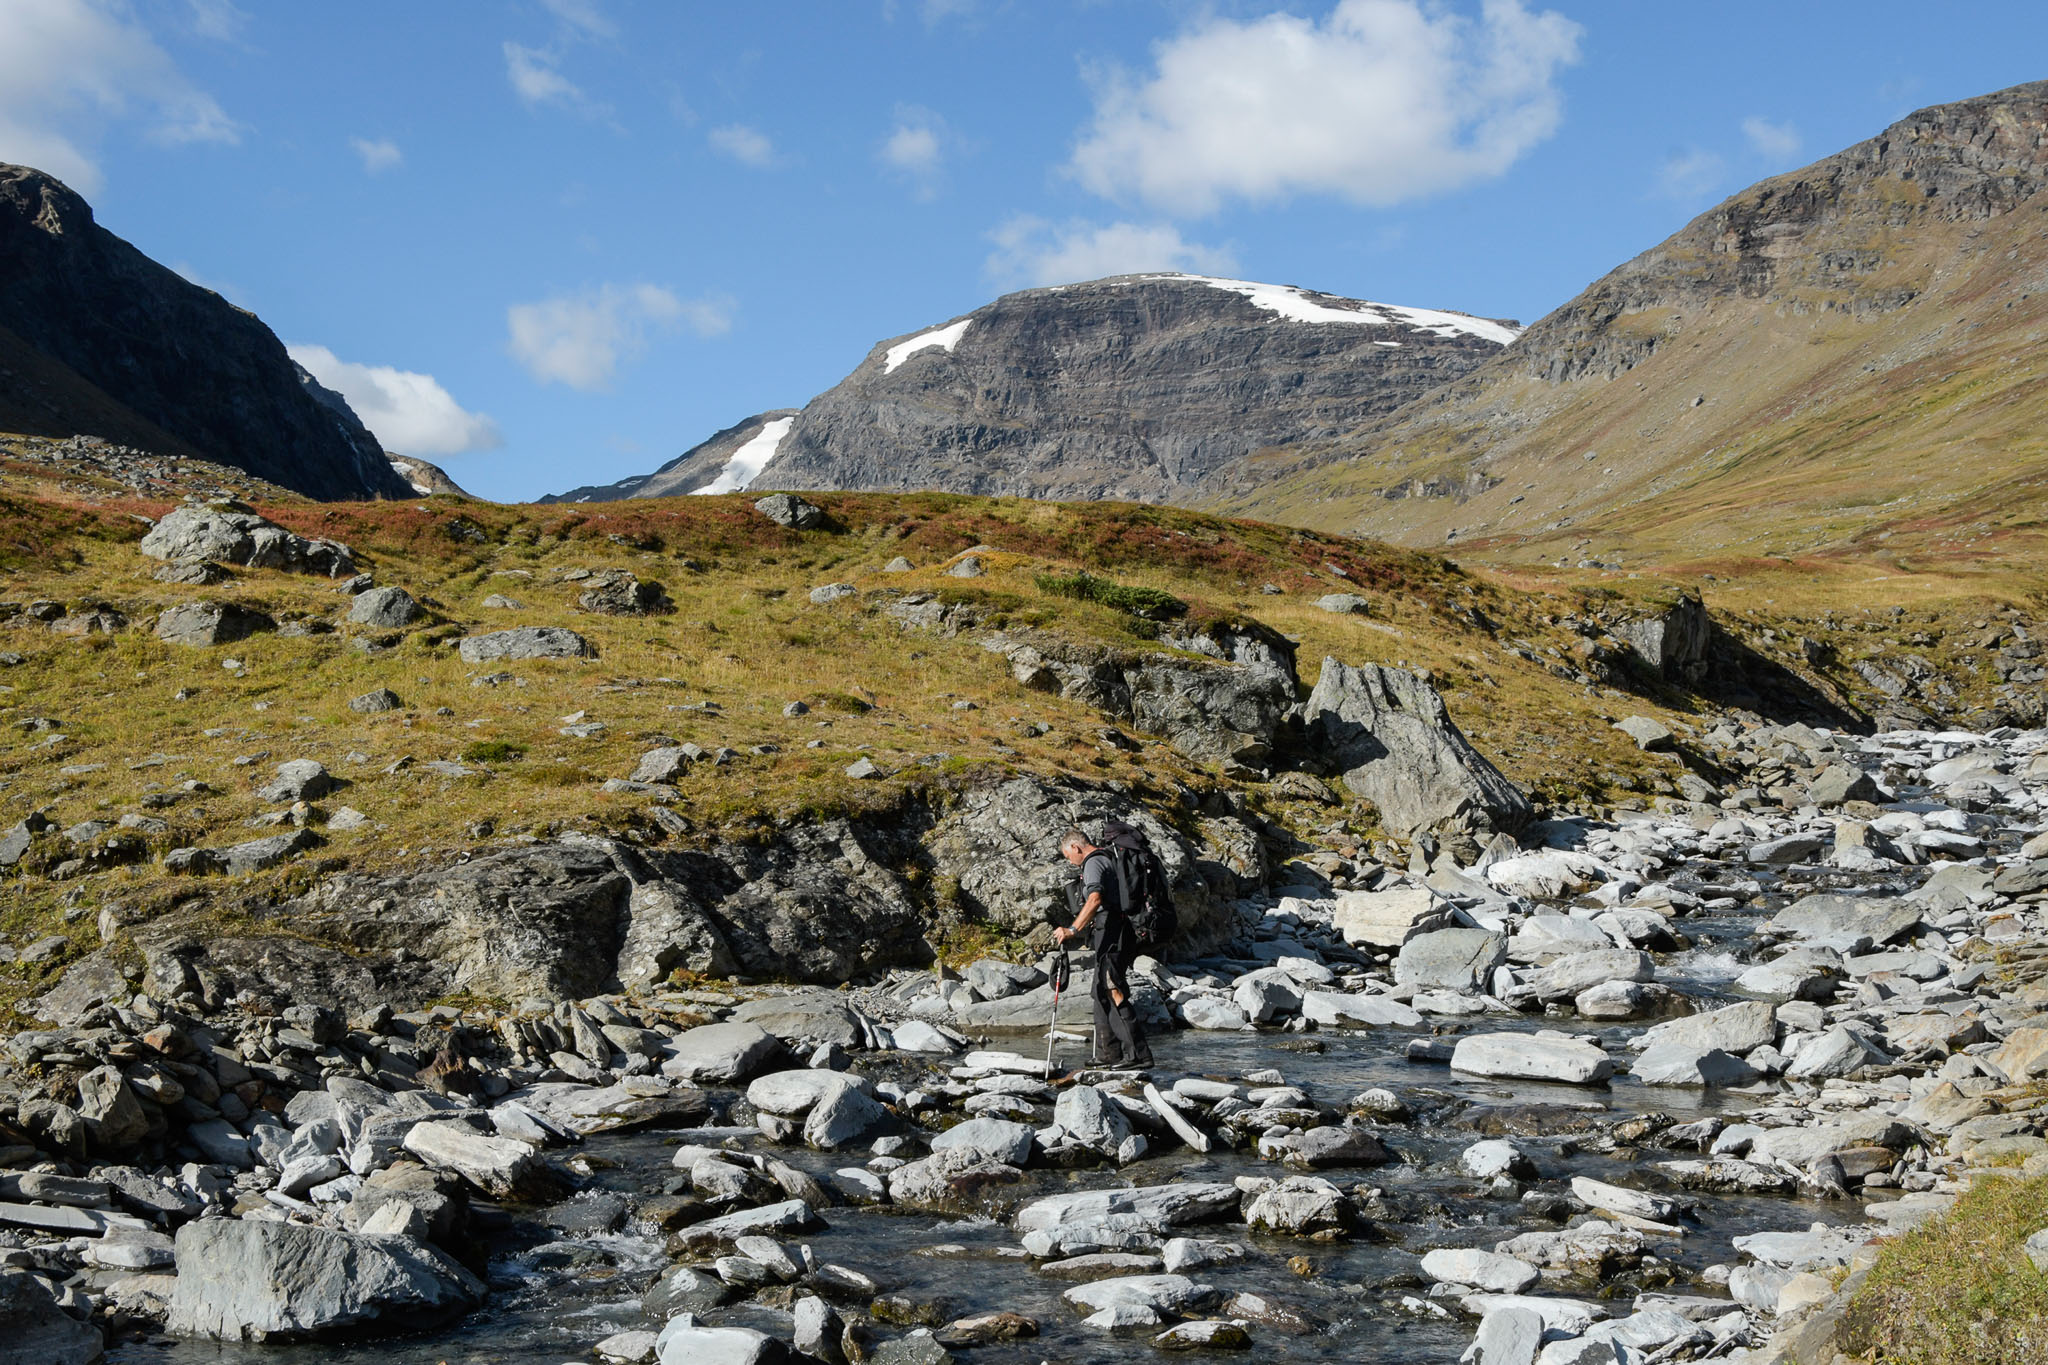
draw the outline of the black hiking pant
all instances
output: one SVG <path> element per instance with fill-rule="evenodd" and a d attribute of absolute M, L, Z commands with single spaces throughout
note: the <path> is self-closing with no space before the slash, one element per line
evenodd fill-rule
<path fill-rule="evenodd" d="M 1103 932 L 1095 940 L 1096 966 L 1091 997 L 1098 1054 L 1107 1042 L 1117 1055 L 1102 1060 L 1149 1060 L 1150 1052 L 1136 1014 L 1128 981 L 1128 970 L 1138 952 L 1127 925 L 1119 924 L 1115 932 Z"/>

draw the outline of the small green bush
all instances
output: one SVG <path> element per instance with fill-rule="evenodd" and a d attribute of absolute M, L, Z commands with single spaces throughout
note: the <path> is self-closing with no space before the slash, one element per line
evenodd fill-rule
<path fill-rule="evenodd" d="M 1183 616 L 1189 609 L 1184 601 L 1162 590 L 1125 585 L 1081 570 L 1071 575 L 1045 574 L 1036 576 L 1034 582 L 1039 591 L 1048 595 L 1093 602 L 1155 622 Z"/>
<path fill-rule="evenodd" d="M 523 743 L 500 740 L 475 741 L 462 749 L 461 760 L 473 762 L 505 762 L 521 758 L 529 751 L 529 746 Z"/>

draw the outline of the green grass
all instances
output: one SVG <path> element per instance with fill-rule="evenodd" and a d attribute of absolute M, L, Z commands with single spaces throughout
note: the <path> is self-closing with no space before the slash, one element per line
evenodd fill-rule
<path fill-rule="evenodd" d="M 1154 621 L 1164 621 L 1186 615 L 1188 604 L 1174 595 L 1159 589 L 1127 585 L 1080 570 L 1069 574 L 1041 574 L 1034 577 L 1034 585 L 1044 594 L 1098 603 L 1116 610 Z"/>
<path fill-rule="evenodd" d="M 2048 1361 L 2048 1274 L 2036 1269 L 2020 1248 L 2029 1235 L 2048 1226 L 2048 1178 L 1984 1177 L 1946 1214 L 1883 1244 L 1877 1263 L 1852 1301 L 1843 1321 L 1842 1344 L 1881 1365 L 2042 1365 Z"/>

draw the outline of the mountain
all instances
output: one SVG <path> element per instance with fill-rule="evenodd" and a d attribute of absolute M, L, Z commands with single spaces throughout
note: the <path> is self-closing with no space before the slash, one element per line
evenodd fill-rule
<path fill-rule="evenodd" d="M 153 261 L 96 223 L 88 203 L 56 179 L 30 168 L 0 164 L 0 429 L 61 439 L 82 432 L 163 454 L 200 456 L 318 498 L 412 497 L 412 487 L 391 468 L 377 442 L 350 411 L 326 407 L 304 389 L 284 346 L 259 319 Z"/>
<path fill-rule="evenodd" d="M 779 409 L 753 416 L 718 432 L 650 474 L 632 476 L 612 484 L 581 487 L 537 500 L 543 503 L 577 503 L 730 491 L 745 487 L 770 459 L 797 414 L 796 409 Z"/>
<path fill-rule="evenodd" d="M 461 487 L 439 466 L 419 458 L 386 453 L 387 459 L 393 468 L 418 495 L 448 494 L 467 498 L 474 496 Z"/>
<path fill-rule="evenodd" d="M 753 486 L 779 489 L 936 490 L 1055 499 L 1118 499 L 1185 504 L 1210 495 L 1247 456 L 1355 428 L 1480 365 L 1515 337 L 1515 324 L 1454 313 L 1364 302 L 1290 287 L 1176 274 L 1126 276 L 1010 294 L 941 326 L 878 344 L 852 374 L 794 415 Z M 653 479 L 616 485 L 628 496 L 655 496 Z M 731 442 L 746 423 L 706 443 Z"/>
<path fill-rule="evenodd" d="M 1919 111 L 1850 149 L 1746 189 L 1605 276 L 1477 368 L 1387 419 L 1244 464 L 1214 508 L 1418 544 L 1471 543 L 1526 558 L 1606 561 L 1623 555 L 1784 554 L 1847 547 L 1989 553 L 2014 536 L 2036 536 L 2048 480 L 2048 393 L 2039 367 L 2048 318 L 2048 81 Z"/>

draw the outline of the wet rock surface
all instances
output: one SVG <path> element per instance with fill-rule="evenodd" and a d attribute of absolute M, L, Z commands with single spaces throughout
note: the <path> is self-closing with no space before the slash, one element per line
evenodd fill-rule
<path fill-rule="evenodd" d="M 1939 1212 L 1978 1170 L 2048 1160 L 2032 1079 L 2048 1072 L 2037 857 L 2019 851 L 2048 816 L 2048 786 L 2023 778 L 1992 788 L 1944 763 L 1989 749 L 2021 773 L 2048 734 L 1832 736 L 1838 759 L 1887 778 L 1886 802 L 1857 812 L 1897 853 L 1837 861 L 1836 821 L 1822 806 L 1700 809 L 1529 824 L 1523 846 L 1376 870 L 1345 894 L 1219 897 L 1203 955 L 1140 960 L 1131 977 L 1159 1059 L 1144 1075 L 1089 1070 L 1082 953 L 1045 1074 L 1046 962 L 981 961 L 954 975 L 873 965 L 859 988 L 619 986 L 619 952 L 641 914 L 688 938 L 683 912 L 635 904 L 648 884 L 685 889 L 713 878 L 595 841 L 527 849 L 406 894 L 424 932 L 515 1006 L 391 1013 L 367 981 L 353 1010 L 290 1002 L 224 949 L 146 940 L 144 974 L 88 960 L 42 1006 L 50 1024 L 7 1040 L 0 1236 L 18 1249 L 16 1301 L 57 1342 L 110 1342 L 122 1361 L 375 1361 L 477 1354 L 534 1365 L 575 1357 L 680 1359 L 1149 1359 L 1155 1350 L 1253 1347 L 1278 1359 L 1757 1360 L 1825 1315 L 1831 1272 L 1856 1263 L 1870 1237 Z M 315 994 L 365 969 L 300 947 L 289 978 Z M 1968 827 L 1982 852 L 1954 859 L 1914 834 Z M 1791 838 L 1816 851 L 1788 862 L 1767 850 Z"/>

